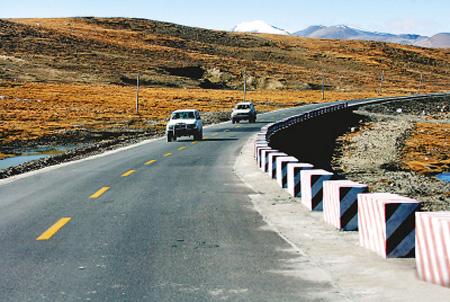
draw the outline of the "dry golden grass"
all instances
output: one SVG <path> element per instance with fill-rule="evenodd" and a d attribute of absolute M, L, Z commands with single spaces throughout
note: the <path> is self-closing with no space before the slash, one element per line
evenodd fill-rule
<path fill-rule="evenodd" d="M 243 91 L 188 89 L 153 88 L 141 88 L 139 95 L 139 115 L 136 115 L 136 88 L 113 85 L 101 85 L 24 83 L 24 85 L 5 87 L 1 90 L 0 111 L 0 137 L 4 143 L 17 139 L 32 139 L 41 137 L 63 129 L 120 127 L 155 127 L 160 129 L 165 123 L 166 119 L 173 110 L 183 108 L 197 108 L 201 113 L 208 112 L 230 110 L 235 104 L 243 99 Z M 322 102 L 322 93 L 318 91 L 299 91 L 283 90 L 281 91 L 247 91 L 247 100 L 254 102 L 258 111 L 269 111 L 281 108 L 297 106 L 302 104 Z M 377 93 L 349 92 L 326 92 L 324 101 L 344 100 L 375 97 Z"/>
<path fill-rule="evenodd" d="M 450 125 L 446 124 L 418 123 L 414 131 L 412 131 L 411 136 L 405 141 L 404 154 L 402 160 L 407 164 L 410 169 L 419 173 L 428 175 L 441 173 L 446 171 L 450 171 L 450 143 L 449 139 L 450 135 Z"/>
<path fill-rule="evenodd" d="M 246 71 L 250 90 L 246 98 L 256 104 L 257 110 L 266 111 L 308 103 L 322 102 L 322 70 L 326 72 L 326 101 L 343 100 L 377 97 L 382 69 L 385 73 L 382 97 L 416 93 L 421 72 L 423 75 L 422 94 L 447 90 L 450 79 L 450 52 L 444 49 L 433 49 L 377 42 L 316 39 L 285 36 L 220 32 L 146 20 L 111 18 L 61 18 L 57 19 L 22 19 L 0 20 L 0 143 L 5 144 L 18 139 L 34 139 L 66 129 L 122 127 L 136 127 L 161 130 L 170 112 L 177 108 L 195 107 L 201 112 L 230 110 L 243 96 L 241 74 Z M 225 78 L 224 83 L 229 90 L 200 90 L 203 79 L 170 74 L 168 68 L 197 67 L 208 72 L 212 70 Z M 424 129 L 428 136 L 412 138 L 407 152 L 423 157 L 422 153 L 417 153 L 418 147 L 428 150 L 435 147 L 425 144 L 432 137 L 441 135 Z M 136 89 L 131 83 L 136 76 L 137 70 L 141 71 L 141 80 L 139 116 L 135 114 Z M 282 90 L 263 90 L 269 87 L 282 87 Z M 405 159 L 410 162 L 417 161 L 417 156 Z M 430 162 L 436 160 L 432 154 L 428 156 Z"/>

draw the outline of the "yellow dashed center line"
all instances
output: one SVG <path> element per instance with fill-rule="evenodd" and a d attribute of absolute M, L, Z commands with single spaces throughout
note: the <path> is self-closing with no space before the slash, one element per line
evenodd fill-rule
<path fill-rule="evenodd" d="M 59 230 L 67 223 L 72 219 L 70 217 L 66 217 L 61 219 L 56 223 L 40 236 L 35 240 L 47 240 L 49 239 Z"/>
<path fill-rule="evenodd" d="M 97 198 L 107 191 L 108 189 L 109 191 L 110 187 L 104 187 L 98 191 L 94 194 L 89 197 L 91 198 Z"/>
<path fill-rule="evenodd" d="M 145 165 L 149 165 L 157 161 L 155 160 L 151 160 L 147 162 L 146 161 Z"/>
<path fill-rule="evenodd" d="M 219 133 L 216 133 L 212 134 L 212 136 L 214 136 L 218 134 Z"/>
<path fill-rule="evenodd" d="M 223 131 L 226 132 L 230 131 L 231 130 L 227 129 L 225 130 Z"/>
<path fill-rule="evenodd" d="M 195 144 L 199 141 L 193 141 L 192 144 Z M 204 139 L 206 138 L 205 136 Z"/>
<path fill-rule="evenodd" d="M 239 126 L 237 126 L 236 129 L 242 127 L 241 125 Z"/>
<path fill-rule="evenodd" d="M 186 146 L 182 146 L 184 147 L 181 147 L 177 150 L 182 150 L 186 148 Z"/>
<path fill-rule="evenodd" d="M 127 172 L 122 175 L 122 177 L 126 177 L 130 175 L 135 172 L 137 171 L 135 170 L 131 170 Z"/>
<path fill-rule="evenodd" d="M 163 156 L 166 157 L 172 155 L 172 153 L 168 153 Z"/>
<path fill-rule="evenodd" d="M 281 114 L 281 116 L 285 116 L 287 114 Z"/>

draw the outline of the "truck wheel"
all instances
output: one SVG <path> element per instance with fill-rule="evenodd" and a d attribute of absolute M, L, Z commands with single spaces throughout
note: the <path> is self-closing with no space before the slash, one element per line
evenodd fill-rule
<path fill-rule="evenodd" d="M 202 130 L 200 131 L 195 134 L 194 135 L 194 140 L 199 141 L 203 139 L 203 135 Z"/>
<path fill-rule="evenodd" d="M 168 132 L 167 135 L 167 142 L 172 142 L 173 140 L 173 133 L 172 132 Z"/>

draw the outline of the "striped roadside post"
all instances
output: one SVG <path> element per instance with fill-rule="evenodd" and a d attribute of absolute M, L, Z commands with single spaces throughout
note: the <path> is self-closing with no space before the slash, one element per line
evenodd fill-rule
<path fill-rule="evenodd" d="M 258 160 L 258 152 L 259 148 L 264 147 L 269 147 L 269 146 L 267 141 L 255 141 L 254 146 L 254 158 L 255 158 L 257 162 Z"/>
<path fill-rule="evenodd" d="M 269 171 L 269 154 L 281 151 L 274 149 L 269 148 L 271 149 L 262 149 L 261 152 L 260 166 L 264 173 Z"/>
<path fill-rule="evenodd" d="M 272 179 L 275 178 L 276 178 L 276 171 L 277 167 L 276 162 L 277 158 L 281 157 L 285 157 L 289 156 L 285 153 L 281 152 L 273 152 L 268 155 L 269 159 L 269 170 L 268 168 L 269 175 Z"/>
<path fill-rule="evenodd" d="M 334 226 L 339 229 L 346 231 L 354 231 L 358 229 L 358 209 L 357 198 L 358 194 L 368 193 L 368 186 L 364 184 L 360 184 L 349 180 L 331 180 L 324 182 L 323 195 L 323 201 L 324 221 Z"/>
<path fill-rule="evenodd" d="M 416 266 L 418 278 L 424 281 L 443 286 L 450 287 L 450 211 L 444 212 L 416 212 L 416 243 L 415 250 Z"/>
<path fill-rule="evenodd" d="M 296 197 L 301 197 L 301 171 L 304 170 L 312 169 L 314 165 L 307 163 L 289 163 L 287 166 L 287 182 L 288 192 L 291 196 Z"/>
<path fill-rule="evenodd" d="M 257 149 L 256 153 L 257 155 L 256 159 L 258 167 L 262 168 L 262 161 L 263 163 L 262 156 L 262 150 L 271 150 L 273 149 L 269 146 L 257 146 L 256 149 Z"/>
<path fill-rule="evenodd" d="M 399 195 L 387 193 L 369 193 L 358 195 L 358 219 L 359 241 L 361 246 L 373 251 L 385 258 L 413 257 L 415 253 L 415 213 L 418 209 L 420 204 L 418 201 Z"/>
<path fill-rule="evenodd" d="M 298 163 L 298 161 L 295 157 L 291 156 L 288 156 L 284 157 L 278 157 L 276 163 L 277 167 L 276 172 L 276 179 L 281 188 L 287 188 L 287 167 L 289 163 Z"/>
<path fill-rule="evenodd" d="M 333 177 L 333 173 L 322 169 L 312 169 L 310 170 L 301 170 L 301 187 L 302 195 L 301 199 L 303 204 L 311 211 L 323 211 L 323 181 L 329 180 Z"/>

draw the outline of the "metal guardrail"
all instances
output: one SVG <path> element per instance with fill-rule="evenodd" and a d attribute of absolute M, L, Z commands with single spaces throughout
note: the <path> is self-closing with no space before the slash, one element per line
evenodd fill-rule
<path fill-rule="evenodd" d="M 324 104 L 314 109 L 309 110 L 301 114 L 286 118 L 276 122 L 264 126 L 259 133 L 257 140 L 264 141 L 269 141 L 272 135 L 291 126 L 321 115 L 338 111 L 348 108 L 352 108 L 367 105 L 399 101 L 427 99 L 425 98 L 435 97 L 450 96 L 450 92 L 444 92 L 440 93 L 426 94 L 417 95 L 393 97 L 375 98 L 344 101 L 338 101 L 331 103 Z"/>
<path fill-rule="evenodd" d="M 435 97 L 450 96 L 450 92 L 441 92 L 439 93 L 425 94 L 406 96 L 389 97 L 379 98 L 375 98 L 356 100 L 352 100 L 346 101 L 349 103 L 349 107 L 355 107 L 373 104 L 374 104 L 397 101 L 414 100 L 430 98 L 431 97 Z"/>

